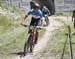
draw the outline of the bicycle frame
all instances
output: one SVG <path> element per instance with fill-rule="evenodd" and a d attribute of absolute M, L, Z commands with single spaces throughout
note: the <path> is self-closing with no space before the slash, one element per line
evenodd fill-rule
<path fill-rule="evenodd" d="M 26 54 L 28 49 L 30 49 L 30 52 L 33 52 L 34 45 L 37 43 L 38 35 L 38 31 L 39 27 L 33 26 L 30 27 L 31 26 L 28 26 L 29 28 L 28 35 L 29 33 L 27 40 L 25 41 L 24 48 L 24 57 Z M 22 25 L 25 27 L 28 27 L 24 25 Z"/>
<path fill-rule="evenodd" d="M 34 31 L 34 40 L 35 38 L 34 44 L 36 44 L 38 39 L 38 34 L 39 36 L 38 29 L 40 29 L 34 26 L 33 33 Z"/>

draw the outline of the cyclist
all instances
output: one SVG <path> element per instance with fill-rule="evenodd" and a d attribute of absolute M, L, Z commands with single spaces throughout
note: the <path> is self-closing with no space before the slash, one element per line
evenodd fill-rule
<path fill-rule="evenodd" d="M 74 23 L 74 30 L 75 28 L 75 10 L 73 10 L 72 20 Z"/>
<path fill-rule="evenodd" d="M 44 5 L 42 11 L 43 15 L 43 17 L 44 17 L 47 25 L 48 27 L 49 22 L 48 15 L 49 17 L 50 13 L 49 9 L 45 6 Z"/>
<path fill-rule="evenodd" d="M 50 15 L 50 13 L 49 9 L 45 6 L 43 6 L 42 11 L 44 17 L 45 14 Z"/>
<path fill-rule="evenodd" d="M 26 16 L 25 15 L 24 21 L 26 21 L 26 19 L 30 14 L 32 16 L 30 24 L 30 26 L 35 26 L 33 25 L 38 26 L 39 26 L 39 22 L 41 21 L 41 26 L 42 24 L 42 10 L 41 12 L 40 7 L 38 3 L 35 3 L 33 7 L 34 8 L 30 10 Z M 36 44 L 38 39 L 38 31 L 36 37 L 34 44 Z M 32 30 L 29 28 L 29 32 L 28 33 Z"/>

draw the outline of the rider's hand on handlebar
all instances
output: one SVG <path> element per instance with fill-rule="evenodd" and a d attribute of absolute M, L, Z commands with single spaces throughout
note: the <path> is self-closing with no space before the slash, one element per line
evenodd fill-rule
<path fill-rule="evenodd" d="M 25 25 L 24 21 L 23 19 L 20 25 L 23 25 L 21 26 Z"/>
<path fill-rule="evenodd" d="M 22 22 L 20 25 L 24 25 Z"/>

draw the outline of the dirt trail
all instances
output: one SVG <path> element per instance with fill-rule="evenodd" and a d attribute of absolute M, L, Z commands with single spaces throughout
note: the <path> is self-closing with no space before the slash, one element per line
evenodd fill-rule
<path fill-rule="evenodd" d="M 40 41 L 38 41 L 38 43 L 34 48 L 33 54 L 28 54 L 27 56 L 23 57 L 22 58 L 18 56 L 16 59 L 37 59 L 36 55 L 43 49 L 46 47 L 47 43 L 49 40 L 50 36 L 51 36 L 53 31 L 56 29 L 57 29 L 64 24 L 59 21 L 55 20 L 54 19 L 53 17 L 55 16 L 53 16 L 49 18 L 50 20 L 50 25 L 46 28 L 46 32 L 45 33 Z M 50 56 L 50 58 L 48 59 L 54 59 L 54 58 Z M 40 59 L 42 59 L 41 57 Z"/>

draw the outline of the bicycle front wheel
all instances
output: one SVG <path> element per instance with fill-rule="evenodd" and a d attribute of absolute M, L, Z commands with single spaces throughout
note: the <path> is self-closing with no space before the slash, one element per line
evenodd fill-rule
<path fill-rule="evenodd" d="M 25 42 L 24 49 L 24 57 L 26 55 L 27 51 L 27 46 Z"/>
<path fill-rule="evenodd" d="M 45 20 L 48 27 L 49 24 L 49 20 L 47 16 L 46 15 Z"/>

